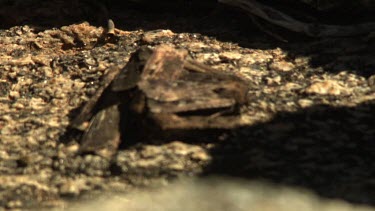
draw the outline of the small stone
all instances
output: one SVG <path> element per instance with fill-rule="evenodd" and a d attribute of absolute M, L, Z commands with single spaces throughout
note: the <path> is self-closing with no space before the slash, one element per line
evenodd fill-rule
<path fill-rule="evenodd" d="M 290 82 L 286 83 L 282 88 L 282 90 L 288 91 L 300 89 L 301 87 L 302 86 L 296 83 Z"/>
<path fill-rule="evenodd" d="M 105 63 L 101 62 L 98 64 L 97 70 L 101 72 L 105 71 L 108 67 L 107 66 Z"/>
<path fill-rule="evenodd" d="M 267 77 L 266 79 L 267 85 L 276 85 L 280 84 L 281 80 L 281 77 L 279 76 L 278 76 L 271 78 L 272 77 Z"/>
<path fill-rule="evenodd" d="M 44 66 L 39 69 L 45 74 L 43 75 L 50 78 L 53 77 L 53 72 L 51 68 L 47 66 Z"/>
<path fill-rule="evenodd" d="M 167 168 L 171 170 L 180 171 L 184 170 L 184 166 L 185 167 L 182 163 L 176 162 L 178 163 L 172 163 L 167 166 Z"/>
<path fill-rule="evenodd" d="M 20 98 L 20 93 L 17 91 L 11 91 L 10 90 L 9 95 L 12 99 L 16 99 Z"/>
<path fill-rule="evenodd" d="M 84 62 L 88 65 L 91 66 L 96 66 L 97 64 L 96 60 L 93 58 L 87 58 L 87 60 L 86 58 Z"/>
<path fill-rule="evenodd" d="M 270 66 L 271 69 L 282 72 L 288 72 L 294 69 L 295 67 L 295 65 L 293 63 L 284 61 L 276 61 L 278 62 L 273 62 Z"/>
<path fill-rule="evenodd" d="M 231 51 L 233 52 L 224 52 L 219 54 L 219 58 L 222 60 L 226 61 L 233 60 L 237 60 L 241 59 L 242 55 L 240 52 L 235 52 Z"/>
<path fill-rule="evenodd" d="M 9 201 L 6 206 L 8 207 L 6 208 L 14 209 L 22 207 L 23 205 L 22 201 L 18 200 L 11 200 L 13 201 Z"/>
<path fill-rule="evenodd" d="M 21 109 L 25 108 L 25 106 L 21 103 L 17 102 L 13 104 L 12 107 L 20 110 Z"/>
<path fill-rule="evenodd" d="M 29 106 L 34 110 L 43 110 L 41 109 L 45 108 L 46 103 L 42 100 L 44 99 L 38 98 L 33 97 L 29 102 Z"/>
<path fill-rule="evenodd" d="M 60 194 L 66 196 L 78 196 L 80 192 L 80 187 L 79 189 L 78 185 L 73 182 L 69 182 L 71 181 L 64 183 L 60 188 Z"/>
<path fill-rule="evenodd" d="M 54 94 L 54 97 L 57 99 L 63 99 L 67 96 L 66 95 L 63 91 L 64 90 L 56 90 Z"/>
<path fill-rule="evenodd" d="M 170 38 L 175 34 L 170 30 L 156 30 L 154 31 L 150 31 L 145 33 L 142 38 L 142 41 L 149 44 L 154 42 L 158 39 L 163 38 Z"/>
<path fill-rule="evenodd" d="M 302 99 L 298 100 L 298 105 L 303 108 L 309 107 L 313 105 L 313 101 L 308 99 Z"/>
<path fill-rule="evenodd" d="M 175 141 L 171 143 L 166 147 L 171 150 L 178 155 L 182 156 L 186 156 L 187 154 L 191 153 L 192 149 L 192 146 L 181 142 L 179 141 Z"/>
<path fill-rule="evenodd" d="M 296 63 L 294 64 L 300 65 L 304 65 L 309 64 L 309 63 L 311 60 L 311 58 L 309 57 L 299 57 L 295 58 L 294 62 Z"/>
<path fill-rule="evenodd" d="M 160 164 L 159 160 L 155 159 L 142 159 L 144 160 L 139 160 L 136 162 L 136 166 L 142 168 L 150 168 L 158 166 Z"/>
<path fill-rule="evenodd" d="M 22 82 L 22 86 L 27 86 L 33 84 L 33 80 L 31 78 L 27 78 L 27 79 L 22 80 L 21 84 Z"/>
<path fill-rule="evenodd" d="M 50 118 L 47 122 L 46 124 L 50 126 L 51 127 L 56 127 L 56 128 L 60 126 L 60 122 L 58 118 Z"/>
<path fill-rule="evenodd" d="M 207 161 L 211 159 L 211 156 L 205 151 L 198 151 L 196 152 L 195 152 L 191 155 L 192 159 L 202 161 Z"/>
<path fill-rule="evenodd" d="M 79 148 L 79 144 L 75 143 L 76 144 L 72 144 L 66 147 L 66 150 L 67 154 L 74 154 L 78 152 Z"/>
<path fill-rule="evenodd" d="M 324 80 L 326 81 L 322 81 L 314 82 L 309 86 L 305 89 L 305 92 L 309 94 L 329 95 L 332 95 L 337 96 L 342 94 L 346 94 L 346 92 L 345 88 L 336 81 L 330 80 Z"/>
<path fill-rule="evenodd" d="M 369 77 L 367 81 L 368 81 L 368 85 L 369 85 L 371 89 L 375 90 L 375 75 L 373 75 Z"/>
<path fill-rule="evenodd" d="M 8 74 L 9 78 L 14 79 L 16 79 L 17 75 L 17 69 L 17 68 L 14 68 L 13 68 L 14 71 L 15 72 L 9 72 Z M 16 69 L 16 70 L 14 70 L 15 69 Z"/>
<path fill-rule="evenodd" d="M 13 120 L 11 119 L 13 119 L 11 115 L 2 115 L 1 117 L 0 115 L 0 120 L 7 121 L 8 122 Z"/>

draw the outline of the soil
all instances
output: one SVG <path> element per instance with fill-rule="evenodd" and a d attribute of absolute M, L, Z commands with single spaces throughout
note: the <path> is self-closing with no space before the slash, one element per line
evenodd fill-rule
<path fill-rule="evenodd" d="M 356 37 L 312 39 L 269 26 L 272 32 L 283 37 L 288 42 L 281 42 L 258 28 L 247 15 L 235 9 L 217 5 L 205 5 L 197 8 L 188 6 L 178 11 L 174 8 L 160 8 L 152 9 L 141 6 L 114 4 L 103 10 L 102 6 L 74 0 L 78 5 L 64 5 L 64 0 L 54 3 L 32 4 L 1 3 L 7 5 L 0 8 L 0 17 L 8 17 L 2 22 L 0 35 L 0 209 L 31 209 L 65 207 L 73 201 L 82 200 L 106 193 L 126 193 L 131 195 L 135 189 L 165 185 L 181 177 L 203 177 L 215 175 L 234 177 L 249 181 L 265 181 L 282 186 L 303 188 L 325 199 L 337 199 L 358 205 L 375 206 L 375 142 L 375 36 L 371 34 Z M 133 52 L 143 45 L 152 46 L 166 44 L 176 48 L 188 50 L 191 57 L 214 68 L 232 73 L 245 79 L 249 85 L 248 103 L 240 109 L 244 127 L 194 137 L 194 139 L 148 140 L 133 144 L 122 143 L 121 148 L 111 160 L 92 154 L 77 154 L 82 133 L 69 128 L 69 123 L 100 86 L 103 75 L 112 67 L 124 67 Z M 105 39 L 105 21 L 110 16 L 116 25 L 115 35 L 110 39 Z"/>

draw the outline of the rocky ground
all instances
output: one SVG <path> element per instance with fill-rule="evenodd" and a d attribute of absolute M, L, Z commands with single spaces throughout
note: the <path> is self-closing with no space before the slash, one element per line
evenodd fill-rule
<path fill-rule="evenodd" d="M 111 193 L 121 194 L 121 200 L 114 199 L 108 200 L 114 204 L 122 204 L 122 200 L 145 203 L 145 193 L 137 193 L 136 189 L 164 186 L 177 178 L 216 175 L 235 177 L 244 180 L 241 184 L 224 181 L 212 183 L 208 180 L 180 184 L 157 192 L 150 191 L 146 197 L 152 206 L 154 196 L 162 196 L 160 204 L 168 204 L 168 210 L 181 210 L 184 195 L 193 195 L 192 200 L 199 198 L 213 203 L 227 199 L 231 203 L 241 204 L 228 195 L 220 195 L 216 198 L 211 198 L 215 191 L 222 192 L 229 190 L 262 202 L 254 206 L 260 210 L 277 210 L 307 206 L 312 210 L 322 209 L 333 210 L 359 210 L 358 206 L 375 206 L 375 166 L 374 162 L 375 112 L 375 37 L 371 34 L 356 37 L 311 39 L 277 29 L 273 32 L 284 37 L 289 42 L 282 42 L 258 29 L 246 15 L 236 10 L 224 8 L 204 9 L 183 13 L 161 12 L 113 6 L 109 13 L 117 28 L 113 39 L 104 39 L 101 18 L 102 13 L 80 16 L 80 11 L 88 12 L 79 6 L 78 15 L 70 19 L 44 19 L 42 24 L 38 18 L 23 13 L 27 19 L 4 21 L 0 36 L 0 209 L 65 208 L 73 201 L 90 199 Z M 89 154 L 77 154 L 80 142 L 80 132 L 69 129 L 69 123 L 78 113 L 80 108 L 95 92 L 108 68 L 114 66 L 123 67 L 127 62 L 131 53 L 143 45 L 154 46 L 165 44 L 188 50 L 191 57 L 214 68 L 232 72 L 248 81 L 249 91 L 249 103 L 240 110 L 245 126 L 231 131 L 222 131 L 214 136 L 197 138 L 193 140 L 150 140 L 130 146 L 125 143 L 112 160 Z M 278 200 L 285 194 L 282 190 L 296 187 L 311 192 L 305 195 L 290 189 L 290 198 Z M 281 189 L 251 184 L 247 181 L 268 182 Z M 2 9 L 0 15 L 10 17 L 11 10 Z M 81 21 L 92 20 L 87 16 L 100 19 L 89 23 Z M 176 201 L 182 201 L 179 208 L 173 208 Z M 142 209 L 133 204 L 129 206 L 136 210 Z M 331 202 L 328 198 L 345 202 Z"/>

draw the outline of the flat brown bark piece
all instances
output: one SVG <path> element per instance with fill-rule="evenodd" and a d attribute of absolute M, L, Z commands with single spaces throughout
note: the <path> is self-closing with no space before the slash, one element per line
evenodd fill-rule
<path fill-rule="evenodd" d="M 173 81 L 181 77 L 183 70 L 184 62 L 188 54 L 186 50 L 177 50 L 169 46 L 163 45 L 155 49 L 153 53 L 147 61 L 143 70 L 141 83 L 150 80 L 156 80 Z M 138 85 L 141 86 L 141 84 Z"/>
<path fill-rule="evenodd" d="M 207 129 L 231 129 L 241 125 L 241 117 L 238 110 L 240 105 L 246 103 L 248 87 L 245 81 L 236 76 L 216 70 L 187 58 L 188 54 L 186 50 L 177 50 L 169 46 L 161 45 L 152 50 L 142 46 L 137 52 L 133 54 L 127 65 L 119 72 L 113 72 L 106 77 L 103 85 L 83 109 L 81 113 L 73 123 L 76 125 L 93 112 L 94 106 L 103 108 L 92 119 L 89 127 L 82 138 L 81 152 L 93 152 L 108 157 L 112 155 L 119 145 L 121 133 L 126 140 L 128 134 L 132 132 L 147 133 L 147 128 L 152 128 L 150 132 L 160 131 L 164 134 L 174 130 L 185 131 L 197 129 L 201 131 Z M 134 124 L 132 131 L 123 131 L 133 126 L 122 125 L 120 129 L 120 119 L 121 113 L 128 114 L 126 124 Z M 125 93 L 129 94 L 121 95 L 115 93 Z M 112 104 L 104 101 L 117 102 Z M 114 100 L 110 98 L 120 98 Z M 120 106 L 123 110 L 119 111 Z M 107 106 L 98 106 L 103 104 Z M 107 84 L 112 81 L 111 85 Z"/>
<path fill-rule="evenodd" d="M 104 157 L 109 158 L 116 152 L 120 142 L 120 114 L 119 110 L 118 105 L 113 105 L 98 112 L 93 118 L 90 123 L 89 127 L 87 131 L 82 138 L 80 148 L 80 152 L 94 152 Z"/>
<path fill-rule="evenodd" d="M 85 129 L 83 125 L 82 124 L 86 121 L 90 119 L 94 115 L 93 110 L 94 112 L 94 108 L 97 104 L 99 99 L 108 86 L 109 86 L 115 77 L 119 74 L 120 70 L 119 68 L 113 67 L 109 69 L 107 73 L 102 80 L 101 85 L 96 92 L 90 99 L 83 107 L 81 111 L 77 117 L 71 122 L 70 127 L 78 129 L 83 130 Z"/>
<path fill-rule="evenodd" d="M 111 90 L 115 92 L 123 91 L 128 90 L 137 86 L 137 84 L 139 81 L 144 67 L 146 63 L 150 57 L 153 53 L 152 49 L 149 48 L 145 46 L 142 46 L 137 52 L 132 55 L 128 63 L 127 64 L 113 80 L 112 84 L 111 85 Z"/>
<path fill-rule="evenodd" d="M 138 85 L 148 99 L 148 108 L 153 113 L 169 113 L 193 111 L 216 108 L 230 108 L 238 104 L 242 104 L 246 101 L 247 87 L 246 83 L 234 75 L 226 74 L 203 64 L 187 59 L 187 51 L 179 51 L 166 46 L 159 48 L 155 49 L 154 53 L 147 62 L 142 74 L 142 77 Z"/>

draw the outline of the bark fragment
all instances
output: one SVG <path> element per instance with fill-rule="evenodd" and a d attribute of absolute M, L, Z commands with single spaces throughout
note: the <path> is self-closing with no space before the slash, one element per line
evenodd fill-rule
<path fill-rule="evenodd" d="M 82 111 L 72 123 L 73 127 L 80 129 L 80 125 L 95 113 L 95 109 L 100 111 L 94 115 L 89 126 L 82 139 L 81 152 L 89 151 L 109 157 L 114 153 L 120 141 L 120 132 L 123 140 L 149 133 L 153 136 L 159 133 L 168 135 L 170 131 L 178 130 L 180 134 L 189 133 L 193 130 L 220 129 L 230 129 L 241 125 L 241 116 L 239 112 L 239 106 L 247 102 L 247 85 L 245 81 L 233 75 L 219 71 L 189 59 L 187 51 L 175 49 L 166 45 L 162 45 L 152 50 L 144 46 L 133 54 L 128 64 L 120 71 L 113 70 L 104 78 L 103 85 L 89 102 L 83 107 Z M 128 135 L 132 133 L 139 133 L 134 136 Z M 128 118 L 122 120 L 119 118 Z"/>

